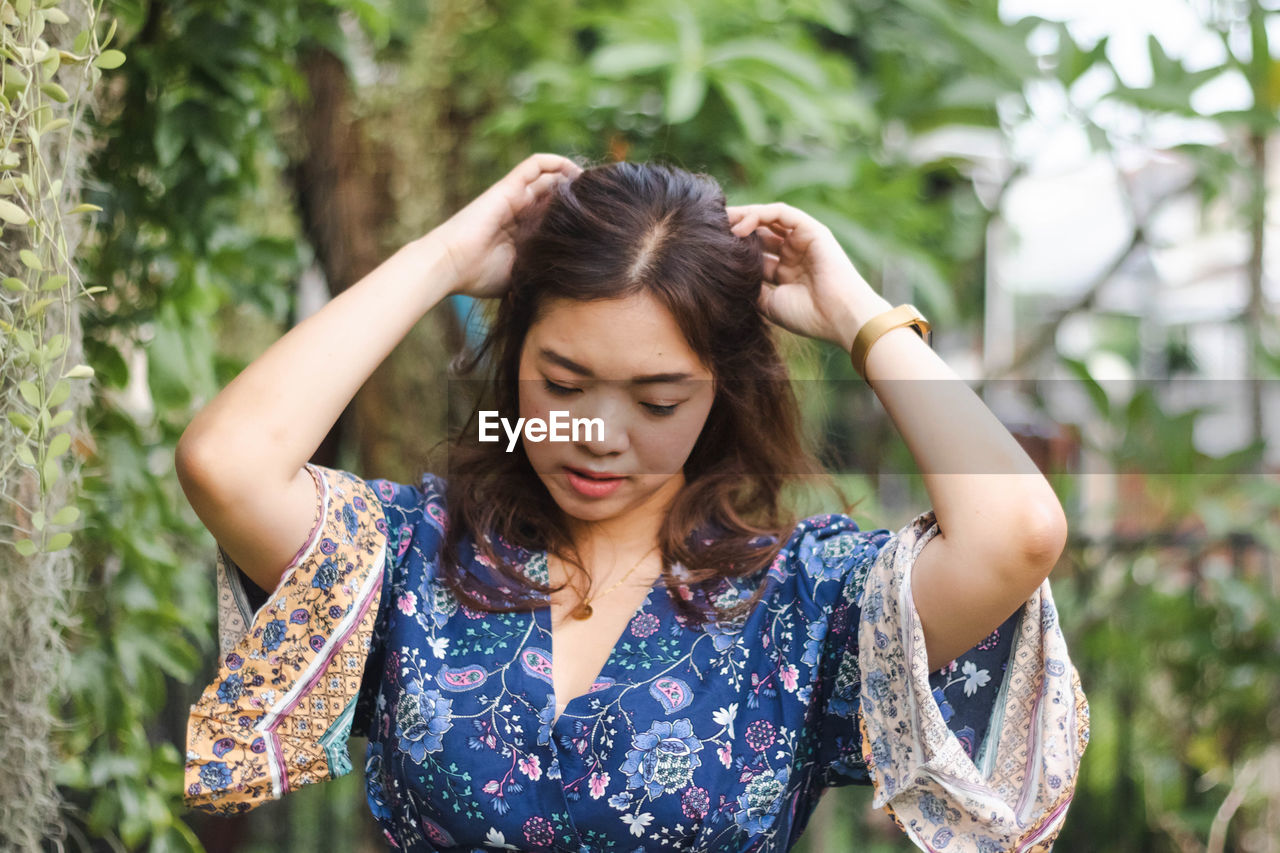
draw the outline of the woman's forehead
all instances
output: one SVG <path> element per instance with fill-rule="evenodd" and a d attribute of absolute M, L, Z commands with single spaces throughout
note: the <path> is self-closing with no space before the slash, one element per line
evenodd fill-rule
<path fill-rule="evenodd" d="M 628 379 L 643 378 L 653 381 L 709 378 L 710 372 L 690 347 L 671 313 L 651 296 L 642 294 L 622 299 L 583 301 L 559 299 L 550 302 L 530 329 L 525 342 L 525 353 L 537 363 L 552 364 L 588 378 Z"/>

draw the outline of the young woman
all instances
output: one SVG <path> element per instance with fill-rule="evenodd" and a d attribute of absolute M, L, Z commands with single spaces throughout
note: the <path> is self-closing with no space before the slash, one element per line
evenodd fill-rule
<path fill-rule="evenodd" d="M 193 507 L 217 539 L 222 661 L 189 718 L 186 793 L 189 804 L 223 814 L 247 809 L 301 786 L 348 772 L 347 736 L 367 736 L 367 801 L 391 844 L 406 850 L 785 850 L 793 846 L 826 787 L 872 783 L 875 797 L 922 850 L 1048 850 L 1062 825 L 1088 735 L 1088 707 L 1059 628 L 1047 578 L 1065 543 L 1065 518 L 1052 490 L 1009 433 L 922 339 L 927 323 L 908 306 L 895 309 L 866 284 L 823 224 L 783 203 L 728 207 L 715 181 L 673 167 L 622 162 L 586 168 L 555 154 L 534 154 L 441 226 L 410 244 L 273 345 L 200 412 L 178 446 L 178 473 Z M 486 398 L 451 446 L 448 477 L 425 474 L 418 485 L 366 479 L 307 461 L 360 385 L 420 317 L 450 293 L 500 300 L 487 338 L 467 367 L 487 366 Z M 848 349 L 919 463 L 933 506 L 899 530 L 862 530 L 843 512 L 795 519 L 782 496 L 787 483 L 823 472 L 801 442 L 797 406 L 773 337 L 778 327 Z"/>

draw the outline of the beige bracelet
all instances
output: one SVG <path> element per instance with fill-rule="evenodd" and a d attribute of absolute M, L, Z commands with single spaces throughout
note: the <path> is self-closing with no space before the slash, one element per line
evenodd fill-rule
<path fill-rule="evenodd" d="M 880 313 L 864 323 L 857 333 L 851 348 L 851 359 L 858 373 L 866 381 L 865 365 L 869 350 L 873 343 L 890 330 L 904 326 L 911 326 L 924 341 L 931 345 L 932 336 L 930 323 L 913 305 L 904 303 Z"/>

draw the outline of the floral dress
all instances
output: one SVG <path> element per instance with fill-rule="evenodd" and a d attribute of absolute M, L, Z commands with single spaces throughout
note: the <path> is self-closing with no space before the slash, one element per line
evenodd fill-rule
<path fill-rule="evenodd" d="M 929 673 L 921 625 L 909 592 L 914 557 L 939 529 L 930 510 L 898 530 L 862 530 L 845 514 L 820 514 L 800 521 L 771 566 L 754 579 L 724 580 L 714 594 L 721 604 L 751 595 L 754 582 L 769 584 L 761 603 L 746 618 L 695 625 L 681 617 L 660 578 L 631 619 L 591 688 L 558 711 L 552 683 L 550 609 L 510 614 L 479 613 L 461 605 L 438 579 L 438 551 L 447 524 L 443 478 L 425 473 L 419 485 L 361 479 L 348 471 L 307 464 L 318 488 L 314 528 L 271 595 L 257 589 L 218 547 L 220 659 L 217 675 L 190 710 L 184 795 L 191 806 L 231 814 L 349 771 L 347 738 L 368 737 L 364 766 L 368 803 L 391 848 L 412 851 L 784 851 L 794 846 L 826 787 L 873 784 L 875 798 L 920 849 L 958 851 L 1049 850 L 1066 814 L 1089 733 L 1087 703 L 1061 633 L 1048 581 L 987 638 L 937 672 Z M 547 579 L 546 553 L 521 550 L 499 539 L 494 544 L 533 578 Z M 461 548 L 469 570 L 482 576 L 493 567 L 473 550 L 469 532 Z"/>

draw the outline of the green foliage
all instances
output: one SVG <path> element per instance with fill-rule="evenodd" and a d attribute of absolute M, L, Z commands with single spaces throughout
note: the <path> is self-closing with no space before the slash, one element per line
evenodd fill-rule
<path fill-rule="evenodd" d="M 719 178 L 733 203 L 780 199 L 810 211 L 829 224 L 873 286 L 888 272 L 903 280 L 925 312 L 964 320 L 980 309 L 981 259 L 986 212 L 975 198 L 960 159 L 917 160 L 904 144 L 888 145 L 885 139 L 957 122 L 997 130 L 996 96 L 1020 97 L 1020 76 L 1034 64 L 1020 40 L 1031 22 L 1008 28 L 998 22 L 994 2 L 961 12 L 960 4 L 920 3 L 922 11 L 877 2 L 796 4 L 708 2 L 710 3 L 578 4 L 559 21 L 533 3 L 511 10 L 510 31 L 478 28 L 467 34 L 460 53 L 491 75 L 511 70 L 513 53 L 525 62 L 511 74 L 511 98 L 496 101 L 479 122 L 478 141 L 467 150 L 481 178 L 497 177 L 507 167 L 513 152 L 541 147 L 634 159 L 668 159 Z M 457 86 L 495 90 L 483 71 L 456 80 Z M 546 52 L 526 55 L 530 45 L 540 44 Z"/>
<path fill-rule="evenodd" d="M 174 683 L 188 683 L 214 652 L 206 631 L 213 614 L 202 559 L 206 550 L 196 548 L 202 527 L 181 510 L 186 502 L 172 474 L 172 455 L 156 447 L 155 435 L 124 411 L 102 411 L 93 426 L 99 438 L 98 465 L 86 485 L 85 565 L 96 567 L 83 578 L 86 589 L 78 613 L 82 627 L 70 636 L 76 650 L 66 686 L 71 701 L 63 711 L 69 726 L 61 738 L 64 760 L 60 778 L 76 821 L 89 837 L 116 837 L 130 849 L 149 841 L 157 849 L 200 849 L 190 830 L 182 822 L 176 797 L 182 786 L 182 754 L 172 743 L 154 742 L 151 733 L 157 714 L 171 699 Z"/>
<path fill-rule="evenodd" d="M 1145 536 L 1115 537 L 1077 555 L 1082 571 L 1057 586 L 1060 600 L 1071 600 L 1078 660 L 1095 711 L 1091 751 L 1072 810 L 1089 814 L 1088 825 L 1068 820 L 1061 844 L 1088 846 L 1101 832 L 1119 849 L 1246 849 L 1250 833 L 1266 833 L 1266 811 L 1276 806 L 1251 780 L 1259 762 L 1280 742 L 1273 697 L 1280 692 L 1280 673 L 1270 664 L 1280 652 L 1273 567 L 1280 541 L 1273 522 L 1280 492 L 1264 473 L 1262 436 L 1218 459 L 1197 450 L 1193 434 L 1215 407 L 1207 405 L 1168 411 L 1150 386 L 1114 400 L 1080 361 L 1060 359 L 1088 390 L 1097 440 L 1092 448 L 1133 487 L 1113 507 L 1089 507 L 1103 517 L 1127 517 L 1126 527 L 1149 531 Z M 1154 38 L 1147 42 L 1154 80 L 1144 88 L 1117 83 L 1106 99 L 1136 110 L 1143 121 L 1166 116 L 1205 117 L 1192 106 L 1193 95 L 1204 84 L 1231 73 L 1243 74 L 1252 100 L 1249 107 L 1209 113 L 1226 140 L 1222 144 L 1184 143 L 1172 149 L 1193 172 L 1191 189 L 1206 221 L 1220 211 L 1240 230 L 1260 235 L 1269 207 L 1266 148 L 1280 121 L 1280 68 L 1270 36 L 1280 15 L 1255 4 L 1218 4 L 1202 23 L 1224 48 L 1218 64 L 1191 70 Z M 1084 52 L 1061 32 L 1051 63 L 1066 86 L 1092 67 L 1109 68 L 1103 42 Z M 1236 326 L 1246 332 L 1250 375 L 1274 378 L 1280 361 L 1265 341 L 1274 339 L 1274 317 L 1263 318 L 1260 328 L 1246 315 Z M 1139 357 L 1135 327 L 1106 345 L 1134 365 Z M 1229 382 L 1238 400 L 1226 416 L 1237 420 L 1259 386 Z M 1244 271 L 1264 269 L 1266 247 L 1259 238 Z M 1090 138 L 1105 151 L 1113 141 L 1096 126 Z M 1261 289 L 1261 277 L 1248 274 L 1250 289 Z M 1070 494 L 1083 484 L 1067 481 Z"/>
<path fill-rule="evenodd" d="M 5 83 L 0 98 L 0 138 L 5 176 L 0 182 L 0 236 L 8 234 L 3 247 L 17 254 L 22 267 L 4 278 L 4 288 L 18 296 L 0 311 L 0 328 L 6 333 L 5 372 L 17 394 L 6 394 L 1 480 L 16 483 L 16 465 L 35 471 L 40 502 L 30 512 L 31 529 L 14 528 L 27 535 L 6 542 L 22 557 L 58 551 L 70 545 L 71 532 L 53 528 L 71 526 L 79 516 L 75 506 L 50 506 L 52 488 L 64 473 L 64 456 L 71 447 L 71 433 L 64 428 L 75 411 L 67 402 L 74 381 L 89 378 L 94 374 L 88 365 L 68 363 L 69 329 L 46 338 L 47 308 L 56 301 L 82 296 L 83 288 L 68 287 L 74 275 L 65 221 L 94 207 L 76 204 L 63 191 L 65 172 L 48 150 L 51 139 L 60 145 L 79 126 L 80 97 L 68 107 L 73 116 L 56 116 L 52 103 L 67 104 L 71 97 L 54 78 L 61 67 L 83 66 L 90 85 L 99 79 L 104 47 L 112 39 L 113 28 L 99 42 L 94 9 L 87 28 L 76 39 L 76 53 L 55 48 L 44 37 L 46 26 L 69 23 L 66 13 L 48 3 L 36 8 L 28 1 L 0 6 L 0 45 Z M 6 498 L 17 500 L 16 489 L 5 488 Z"/>
<path fill-rule="evenodd" d="M 97 445 L 83 509 L 85 573 L 68 690 L 61 780 L 80 832 L 129 849 L 199 849 L 182 813 L 180 745 L 185 708 L 212 662 L 210 542 L 190 514 L 172 472 L 173 446 L 192 415 L 244 365 L 225 353 L 218 322 L 235 305 L 257 311 L 269 325 L 289 322 L 291 284 L 307 262 L 282 184 L 289 99 L 306 97 L 297 58 L 312 45 L 326 45 L 355 69 L 357 45 L 338 25 L 340 12 L 353 14 L 382 67 L 413 70 L 401 84 L 380 84 L 357 94 L 387 135 L 405 139 L 404 170 L 429 143 L 403 103 L 447 102 L 451 155 L 477 192 L 532 150 L 670 161 L 717 176 L 733 203 L 782 200 L 807 210 L 829 225 L 872 285 L 957 329 L 982 317 L 984 239 L 991 212 L 975 196 L 964 157 L 916 154 L 912 143 L 937 128 L 961 124 L 999 135 L 1010 115 L 1026 114 L 1023 88 L 1033 78 L 1069 87 L 1092 70 L 1109 67 L 1105 44 L 1078 46 L 1065 27 L 1033 19 L 1002 23 L 995 0 L 824 0 L 681 3 L 415 2 L 199 3 L 118 3 L 121 55 L 104 50 L 92 64 L 119 78 L 96 133 L 103 143 L 90 166 L 101 188 L 71 214 L 98 210 L 99 241 L 83 259 L 89 279 L 111 284 L 85 322 L 85 351 L 106 392 L 91 414 Z M 1280 543 L 1267 520 L 1280 495 L 1246 475 L 1258 462 L 1256 445 L 1226 459 L 1210 459 L 1193 446 L 1194 413 L 1169 412 L 1149 393 L 1115 403 L 1081 363 L 1069 361 L 1114 440 L 1096 446 L 1118 470 L 1180 470 L 1195 476 L 1149 479 L 1147 496 L 1169 524 L 1198 517 L 1207 537 L 1190 584 L 1163 577 L 1169 558 L 1159 543 L 1112 543 L 1071 553 L 1083 569 L 1053 582 L 1067 633 L 1094 710 L 1094 736 L 1061 845 L 1088 850 L 1100 833 L 1118 849 L 1150 849 L 1171 821 L 1203 839 L 1237 769 L 1276 739 L 1267 699 L 1276 694 L 1276 602 L 1259 577 L 1209 561 L 1209 549 L 1250 529 L 1274 550 Z M 799 347 L 800 378 L 820 378 L 805 396 L 806 418 L 838 471 L 855 459 L 899 459 L 890 470 L 911 470 L 888 437 L 864 428 L 872 401 L 843 353 Z M 1252 132 L 1271 132 L 1279 88 L 1260 11 L 1246 20 L 1256 52 L 1247 59 L 1232 51 L 1219 69 L 1190 71 L 1152 43 L 1157 83 L 1145 89 L 1116 88 L 1111 97 L 1147 113 L 1190 114 L 1191 91 L 1226 68 L 1245 70 L 1260 107 L 1214 120 Z M 1195 160 L 1203 200 L 1241 197 L 1240 152 L 1184 145 Z M 58 429 L 52 386 L 31 381 L 7 422 L 31 434 Z M 2 283 L 8 293 L 34 294 L 56 275 L 53 256 L 33 251 Z M 294 831 L 255 813 L 264 849 L 315 849 L 316 825 Z M 293 800 L 331 818 L 356 791 L 349 779 Z M 840 790 L 838 837 L 867 838 L 859 807 L 869 792 Z M 32 87 L 32 68 L 6 79 L 5 97 L 34 92 L 59 104 L 59 89 Z M 1057 49 L 1039 62 L 1024 46 L 1036 26 L 1057 33 Z M 6 230 L 26 228 L 31 207 L 6 195 L 0 216 Z M 889 525 L 878 498 L 859 507 L 859 523 Z M 54 507 L 39 520 L 45 529 L 78 522 Z M 1132 328 L 1118 328 L 1118 351 L 1138 351 Z M 1081 483 L 1065 477 L 1060 490 L 1072 510 Z M 847 474 L 851 493 L 869 492 L 869 478 Z M 896 835 L 873 849 L 912 849 Z"/>
<path fill-rule="evenodd" d="M 1117 400 L 1076 360 L 1062 359 L 1089 391 L 1092 410 L 1079 414 L 1091 433 L 1109 438 L 1086 443 L 1137 489 L 1103 510 L 1107 516 L 1142 522 L 1140 535 L 1116 538 L 1075 558 L 1096 555 L 1083 571 L 1055 584 L 1063 612 L 1071 614 L 1077 659 L 1093 709 L 1093 730 L 1102 736 L 1092 745 L 1072 809 L 1090 814 L 1088 826 L 1068 820 L 1061 843 L 1082 843 L 1102 825 L 1111 828 L 1119 849 L 1138 849 L 1160 830 L 1208 838 L 1221 800 L 1239 768 L 1276 742 L 1273 699 L 1280 690 L 1280 672 L 1266 663 L 1280 651 L 1279 604 L 1264 573 L 1247 571 L 1240 557 L 1249 540 L 1273 553 L 1280 542 L 1268 520 L 1280 506 L 1280 488 L 1258 476 L 1265 446 L 1260 440 L 1222 457 L 1209 457 L 1196 447 L 1193 426 L 1215 407 L 1204 404 L 1170 412 L 1157 398 L 1158 385 L 1145 385 Z M 1074 480 L 1067 488 L 1069 502 L 1080 483 Z M 1143 823 L 1132 820 L 1136 811 L 1146 815 Z"/>
<path fill-rule="evenodd" d="M 335 18 L 345 3 L 186 3 L 119 4 L 117 21 L 128 62 L 110 52 L 98 58 L 97 67 L 118 67 L 119 81 L 95 129 L 101 145 L 89 165 L 98 180 L 99 239 L 82 261 L 91 278 L 114 285 L 85 318 L 85 351 L 107 390 L 89 418 L 98 447 L 86 480 L 88 506 L 81 544 L 85 560 L 78 624 L 68 637 L 75 653 L 63 713 L 70 725 L 59 737 L 62 785 L 73 834 L 85 844 L 93 837 L 127 849 L 199 850 L 199 841 L 184 821 L 181 796 L 185 710 L 216 652 L 212 636 L 211 541 L 190 511 L 172 470 L 176 441 L 195 411 L 245 365 L 222 354 L 211 321 L 225 306 L 249 306 L 279 324 L 291 309 L 290 286 L 307 260 L 282 209 L 279 168 L 285 161 L 277 120 L 283 93 L 302 94 L 297 52 L 319 43 L 349 53 Z M 386 24 L 370 3 L 351 3 L 352 8 L 370 28 Z"/>
<path fill-rule="evenodd" d="M 72 259 L 80 238 L 80 216 L 96 207 L 78 203 L 85 91 L 100 79 L 104 50 L 115 29 L 100 32 L 96 5 L 14 0 L 0 5 L 0 253 L 5 259 L 0 316 L 0 402 L 4 416 L 0 423 L 0 523 L 7 532 L 0 540 L 0 719 L 8 730 L 0 740 L 0 762 L 7 768 L 0 784 L 0 848 L 33 850 L 44 837 L 61 835 L 55 786 L 56 752 L 50 741 L 55 722 L 50 707 L 69 659 L 63 632 L 71 605 L 68 587 L 74 566 L 68 547 L 81 512 L 76 502 L 78 453 L 72 453 L 73 439 L 84 443 L 76 418 L 87 395 L 84 387 L 95 372 L 80 361 L 77 319 L 80 299 L 103 288 L 83 288 Z"/>

